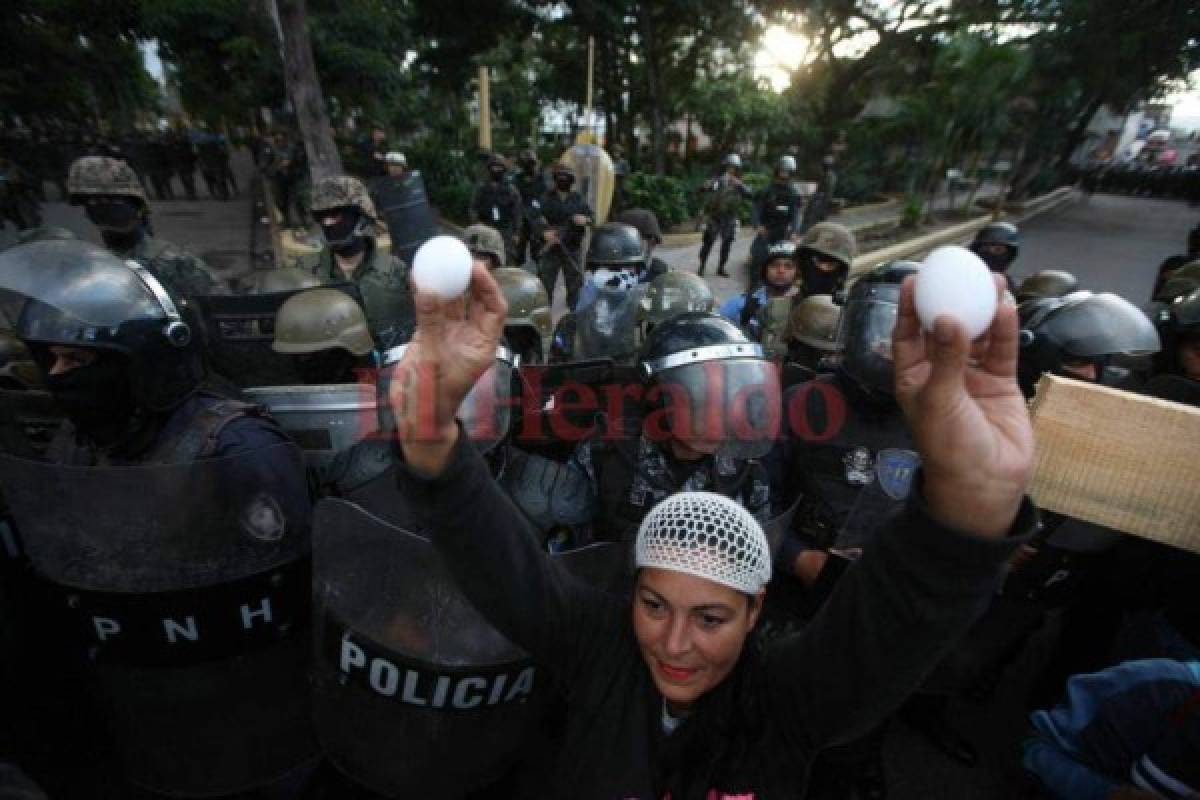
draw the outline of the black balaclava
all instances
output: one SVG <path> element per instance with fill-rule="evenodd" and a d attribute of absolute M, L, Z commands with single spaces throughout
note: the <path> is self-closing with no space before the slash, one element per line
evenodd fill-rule
<path fill-rule="evenodd" d="M 360 362 L 354 355 L 341 348 L 330 349 L 296 356 L 295 361 L 297 372 L 305 385 L 337 384 L 356 382 L 355 368 Z"/>
<path fill-rule="evenodd" d="M 559 191 L 566 192 L 570 191 L 571 187 L 573 186 L 574 180 L 571 176 L 563 175 L 559 174 L 554 176 L 554 182 L 556 187 Z"/>
<path fill-rule="evenodd" d="M 94 363 L 76 368 L 62 374 L 52 375 L 47 374 L 46 383 L 56 402 L 79 430 L 92 438 L 100 445 L 114 444 L 128 428 L 137 408 L 137 403 L 130 387 L 129 362 L 125 356 L 111 352 L 102 352 Z M 54 359 L 45 349 L 35 348 L 40 351 L 38 361 L 44 364 Z"/>
<path fill-rule="evenodd" d="M 803 283 L 803 292 L 804 296 L 824 294 L 832 295 L 840 288 L 844 280 L 845 270 L 841 265 L 836 270 L 828 272 L 821 270 L 816 263 L 816 257 L 809 252 L 801 258 L 800 271 Z"/>
<path fill-rule="evenodd" d="M 507 171 L 503 165 L 493 165 L 488 168 L 489 174 L 494 181 L 499 182 L 503 180 Z"/>
<path fill-rule="evenodd" d="M 104 243 L 109 249 L 119 252 L 131 251 L 142 239 L 146 233 L 143 209 L 138 202 L 129 198 L 115 197 L 94 199 L 85 204 L 84 209 L 89 220 L 100 230 Z"/>
<path fill-rule="evenodd" d="M 1015 260 L 1015 256 L 1011 248 L 1005 247 L 1003 253 L 993 253 L 984 251 L 983 248 L 974 249 L 974 251 L 985 263 L 990 271 L 994 273 L 1005 273 Z"/>
<path fill-rule="evenodd" d="M 334 252 L 340 256 L 347 257 L 355 255 L 363 251 L 366 246 L 366 237 L 356 232 L 363 216 L 357 209 L 344 209 L 340 211 L 338 221 L 331 225 L 320 224 L 324 238 Z"/>

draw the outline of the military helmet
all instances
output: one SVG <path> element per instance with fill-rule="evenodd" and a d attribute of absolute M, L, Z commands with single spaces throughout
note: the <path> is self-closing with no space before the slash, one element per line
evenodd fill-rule
<path fill-rule="evenodd" d="M 707 282 L 691 271 L 670 271 L 655 277 L 648 285 L 642 299 L 642 320 L 648 332 L 655 326 L 679 314 L 687 312 L 711 312 L 715 305 L 715 298 Z"/>
<path fill-rule="evenodd" d="M 740 156 L 736 153 L 730 153 L 725 156 L 721 164 L 726 167 L 731 166 L 741 170 L 743 165 Z"/>
<path fill-rule="evenodd" d="M 1156 371 L 1160 373 L 1175 373 L 1181 371 L 1177 356 L 1182 341 L 1200 336 L 1200 288 L 1196 288 L 1162 307 L 1156 315 L 1155 322 L 1162 344 L 1162 351 L 1159 356 Z"/>
<path fill-rule="evenodd" d="M 1101 369 L 1108 358 L 1115 355 L 1147 355 L 1157 352 L 1161 345 L 1155 326 L 1140 309 L 1115 294 L 1078 291 L 1062 297 L 1038 298 L 1026 302 L 1017 307 L 1021 330 L 1017 380 L 1026 396 L 1032 396 L 1040 375 L 1059 371 L 1068 361 L 1093 361 Z"/>
<path fill-rule="evenodd" d="M 259 271 L 254 278 L 250 293 L 255 294 L 267 294 L 291 291 L 316 287 L 321 285 L 320 280 L 309 271 L 293 267 L 291 268 L 278 268 Z"/>
<path fill-rule="evenodd" d="M 586 257 L 588 269 L 601 266 L 632 267 L 642 268 L 645 262 L 640 234 L 632 225 L 610 221 L 596 228 L 591 237 Z"/>
<path fill-rule="evenodd" d="M 831 295 L 822 294 L 807 296 L 793 306 L 790 321 L 790 338 L 816 349 L 824 351 L 835 351 L 839 349 L 838 330 L 842 307 L 835 303 Z"/>
<path fill-rule="evenodd" d="M 1200 260 L 1195 260 L 1169 272 L 1153 299 L 1160 302 L 1170 303 L 1177 298 L 1187 294 L 1200 287 Z"/>
<path fill-rule="evenodd" d="M 357 208 L 368 222 L 375 223 L 379 220 L 374 204 L 364 184 L 355 177 L 344 176 L 328 176 L 317 181 L 312 187 L 310 208 L 314 214 L 340 208 Z"/>
<path fill-rule="evenodd" d="M 1040 271 L 1025 278 L 1017 288 L 1016 297 L 1018 303 L 1041 297 L 1061 297 L 1078 289 L 1078 280 L 1072 273 L 1062 270 L 1049 269 Z"/>
<path fill-rule="evenodd" d="M 498 283 L 508 305 L 508 311 L 505 323 L 506 327 L 529 327 L 537 330 L 540 336 L 547 337 L 552 334 L 553 326 L 551 314 L 551 305 L 544 284 L 535 276 L 522 268 L 502 267 L 491 273 Z"/>
<path fill-rule="evenodd" d="M 613 221 L 633 226 L 642 238 L 652 240 L 656 243 L 661 243 L 663 238 L 658 219 L 654 212 L 647 209 L 636 208 L 626 210 L 617 215 Z"/>
<path fill-rule="evenodd" d="M 789 155 L 783 155 L 779 160 L 777 166 L 777 171 L 785 171 L 791 173 L 795 173 L 797 166 L 796 160 L 792 155 L 788 154 Z"/>
<path fill-rule="evenodd" d="M 68 198 L 71 204 L 78 205 L 82 203 L 84 198 L 91 196 L 117 196 L 133 198 L 144 207 L 149 204 L 143 187 L 135 171 L 123 160 L 101 156 L 86 156 L 75 160 L 70 166 L 67 183 Z"/>
<path fill-rule="evenodd" d="M 385 154 L 384 160 L 385 164 L 393 164 L 407 167 L 407 160 L 404 153 L 397 151 L 390 151 Z"/>
<path fill-rule="evenodd" d="M 504 266 L 507 260 L 503 237 L 497 230 L 487 225 L 477 223 L 470 226 L 465 230 L 464 235 L 465 242 L 468 248 L 473 254 L 480 253 L 491 256 L 495 260 L 494 267 Z"/>
<path fill-rule="evenodd" d="M 815 225 L 806 232 L 800 246 L 801 251 L 806 251 L 822 255 L 837 260 L 849 269 L 857 253 L 857 243 L 852 231 L 840 224 L 829 222 L 822 222 Z"/>
<path fill-rule="evenodd" d="M 11 331 L 0 330 L 0 389 L 44 389 L 45 383 L 42 371 L 26 344 Z"/>
<path fill-rule="evenodd" d="M 276 317 L 272 349 L 283 354 L 296 355 L 312 353 L 339 348 L 359 357 L 369 354 L 374 346 L 362 307 L 346 293 L 333 288 L 315 288 L 299 292 L 283 303 Z"/>

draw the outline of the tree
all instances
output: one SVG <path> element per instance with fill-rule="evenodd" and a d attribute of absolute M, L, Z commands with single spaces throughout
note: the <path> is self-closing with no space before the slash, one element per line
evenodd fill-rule
<path fill-rule="evenodd" d="M 305 0 L 267 0 L 276 3 L 283 46 L 285 80 L 305 147 L 312 181 L 343 172 L 340 155 L 336 147 L 312 53 L 309 37 L 306 4 Z"/>

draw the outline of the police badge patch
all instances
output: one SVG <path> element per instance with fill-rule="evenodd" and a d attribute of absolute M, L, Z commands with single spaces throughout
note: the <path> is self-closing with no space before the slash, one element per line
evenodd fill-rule
<path fill-rule="evenodd" d="M 875 473 L 880 486 L 887 495 L 895 500 L 903 500 L 909 495 L 915 474 L 921 463 L 919 453 L 906 449 L 885 449 L 878 453 L 875 465 Z"/>
<path fill-rule="evenodd" d="M 254 538 L 263 542 L 276 542 L 282 539 L 286 526 L 285 518 L 282 510 L 277 501 L 271 496 L 265 493 L 259 493 L 251 502 L 241 516 L 241 521 L 243 529 Z"/>

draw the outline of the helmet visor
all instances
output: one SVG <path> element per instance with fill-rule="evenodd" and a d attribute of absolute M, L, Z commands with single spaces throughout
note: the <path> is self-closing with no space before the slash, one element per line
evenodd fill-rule
<path fill-rule="evenodd" d="M 698 450 L 736 459 L 759 458 L 769 451 L 778 433 L 781 422 L 781 389 L 776 368 L 770 361 L 760 358 L 733 358 L 700 361 L 668 369 L 657 375 L 657 384 L 647 399 L 660 402 L 666 416 L 666 432 Z"/>
<path fill-rule="evenodd" d="M 868 389 L 889 394 L 894 391 L 894 366 L 892 352 L 892 337 L 897 318 L 898 307 L 895 298 L 879 293 L 869 297 L 853 301 L 846 306 L 841 323 L 841 338 L 843 350 L 843 367 L 846 373 Z"/>

